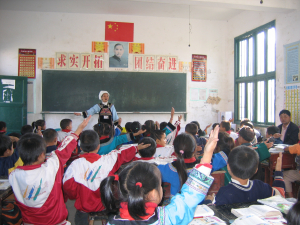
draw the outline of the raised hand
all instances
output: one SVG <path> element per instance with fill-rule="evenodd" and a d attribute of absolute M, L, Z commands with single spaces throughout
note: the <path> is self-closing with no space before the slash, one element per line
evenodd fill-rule
<path fill-rule="evenodd" d="M 219 126 L 217 125 L 214 130 L 211 131 L 209 138 L 205 146 L 204 150 L 204 154 L 202 160 L 201 158 L 201 163 L 210 163 L 211 161 L 212 156 L 215 148 L 217 144 L 218 140 Z"/>
<path fill-rule="evenodd" d="M 87 125 L 91 118 L 91 114 L 88 118 L 84 119 L 84 121 L 79 125 L 77 129 L 74 133 L 78 136 L 80 135 L 83 130 Z"/>

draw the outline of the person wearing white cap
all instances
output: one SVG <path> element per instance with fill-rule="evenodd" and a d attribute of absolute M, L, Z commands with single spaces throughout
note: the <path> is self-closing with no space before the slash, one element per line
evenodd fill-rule
<path fill-rule="evenodd" d="M 115 108 L 113 104 L 108 102 L 110 94 L 109 96 L 109 93 L 107 91 L 101 90 L 99 94 L 99 98 L 102 102 L 98 104 L 95 105 L 88 110 L 81 113 L 73 113 L 78 116 L 84 115 L 82 116 L 85 118 L 86 118 L 90 115 L 95 115 L 93 114 L 99 113 L 99 117 L 98 122 L 101 123 L 99 122 L 107 123 L 113 125 L 113 124 L 117 125 L 119 117 L 118 116 Z"/>

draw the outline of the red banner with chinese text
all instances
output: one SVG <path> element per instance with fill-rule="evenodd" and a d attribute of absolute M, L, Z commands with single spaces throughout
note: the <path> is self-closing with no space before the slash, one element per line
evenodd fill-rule
<path fill-rule="evenodd" d="M 19 49 L 18 60 L 18 76 L 28 77 L 29 78 L 35 78 L 36 76 L 36 49 Z"/>
<path fill-rule="evenodd" d="M 105 21 L 105 40 L 108 41 L 114 41 L 129 42 L 133 42 L 134 38 L 134 23 L 115 22 L 111 21 Z"/>

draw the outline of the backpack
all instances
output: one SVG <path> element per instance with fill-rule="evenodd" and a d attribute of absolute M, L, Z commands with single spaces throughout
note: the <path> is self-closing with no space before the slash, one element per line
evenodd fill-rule
<path fill-rule="evenodd" d="M 2 212 L 1 216 L 2 224 L 5 225 L 19 225 L 23 224 L 23 222 L 20 209 L 19 210 L 18 206 L 12 203 L 6 202 L 2 202 Z"/>

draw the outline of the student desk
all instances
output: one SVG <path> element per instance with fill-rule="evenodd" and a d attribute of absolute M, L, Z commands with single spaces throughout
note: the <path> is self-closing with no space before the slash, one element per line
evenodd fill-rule
<path fill-rule="evenodd" d="M 265 160 L 262 162 L 261 163 L 262 168 L 266 169 L 265 170 L 265 183 L 267 183 L 271 186 L 272 186 L 273 180 L 273 172 L 275 169 L 277 161 L 277 159 L 279 155 L 279 153 L 271 153 L 271 155 L 268 162 L 265 162 Z M 282 169 L 296 169 L 295 156 L 296 156 L 295 154 L 291 154 L 288 152 L 283 152 L 282 165 Z"/>
<path fill-rule="evenodd" d="M 2 214 L 2 202 L 12 194 L 13 194 L 12 187 L 10 187 L 5 190 L 0 190 L 0 214 L 1 216 Z M 0 175 L 0 179 L 7 179 L 7 177 L 1 177 Z M 2 224 L 2 217 L 0 216 L 0 224 Z"/>

